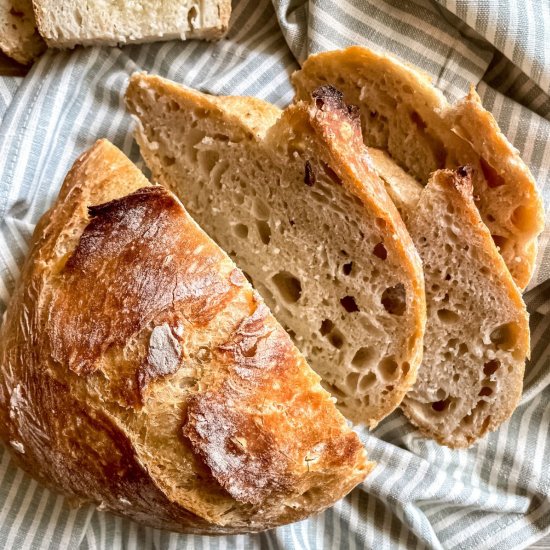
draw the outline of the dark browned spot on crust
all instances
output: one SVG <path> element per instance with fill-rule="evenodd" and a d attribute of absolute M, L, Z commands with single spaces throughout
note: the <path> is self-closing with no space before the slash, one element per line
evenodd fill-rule
<path fill-rule="evenodd" d="M 360 128 L 360 109 L 354 105 L 348 105 L 345 103 L 343 93 L 336 88 L 330 85 L 324 85 L 313 90 L 312 95 L 316 108 L 324 112 L 333 111 L 341 111 L 342 115 L 350 121 L 355 126 Z"/>
<path fill-rule="evenodd" d="M 305 166 L 304 183 L 310 187 L 314 185 L 316 180 L 315 174 L 312 167 L 310 162 L 306 160 Z"/>
<path fill-rule="evenodd" d="M 177 315 L 190 323 L 204 325 L 216 316 L 239 290 L 219 273 L 219 264 L 223 259 L 223 253 L 199 231 L 176 199 L 161 187 L 147 187 L 125 197 L 89 209 L 92 218 L 84 231 L 76 248 L 59 275 L 54 296 L 49 309 L 49 322 L 47 328 L 52 346 L 52 357 L 78 374 L 85 374 L 96 370 L 101 355 L 112 346 L 124 346 L 130 336 L 139 332 L 148 324 L 177 310 Z M 158 365 L 159 352 L 154 352 L 143 373 L 143 382 L 176 367 L 171 350 L 163 368 Z"/>
<path fill-rule="evenodd" d="M 261 418 L 245 410 L 237 408 L 235 400 L 225 392 L 209 392 L 192 397 L 187 407 L 187 419 L 182 433 L 190 440 L 195 451 L 205 462 L 220 485 L 235 499 L 243 503 L 259 504 L 274 492 L 282 491 L 291 486 L 292 478 L 288 473 L 291 468 L 288 457 L 282 453 L 272 435 L 262 427 Z"/>

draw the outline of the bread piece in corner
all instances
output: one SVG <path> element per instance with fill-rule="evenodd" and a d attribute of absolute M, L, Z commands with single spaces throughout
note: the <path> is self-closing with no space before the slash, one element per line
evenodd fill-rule
<path fill-rule="evenodd" d="M 545 226 L 542 203 L 530 170 L 500 130 L 492 115 L 483 108 L 476 92 L 472 89 L 467 97 L 452 106 L 423 73 L 391 56 L 378 54 L 364 47 L 354 46 L 343 50 L 330 51 L 311 56 L 293 76 L 297 100 L 306 99 L 319 85 L 332 84 L 342 91 L 346 102 L 357 105 L 361 113 L 363 136 L 366 145 L 386 150 L 400 166 L 424 185 L 433 171 L 444 168 L 454 169 L 464 164 L 474 167 L 473 182 L 476 205 L 514 279 L 520 288 L 526 288 L 534 269 L 537 249 L 537 237 Z"/>
<path fill-rule="evenodd" d="M 153 186 L 119 150 L 103 139 L 77 160 L 66 179 L 57 201 L 36 227 L 31 250 L 0 331 L 0 435 L 26 469 L 43 482 L 77 500 L 89 502 L 154 527 L 183 532 L 209 534 L 253 532 L 300 520 L 333 504 L 364 479 L 374 465 L 368 462 L 362 445 L 296 347 L 230 258 L 198 227 L 175 196 L 160 186 Z"/>
<path fill-rule="evenodd" d="M 222 38 L 228 28 L 231 11 L 231 0 L 174 0 L 170 2 L 150 0 L 109 0 L 101 2 L 84 3 L 77 0 L 33 0 L 39 30 L 49 46 L 59 48 L 71 48 L 78 45 L 90 46 L 95 45 L 118 45 L 128 43 L 139 43 L 183 39 L 200 39 L 213 40 Z"/>
<path fill-rule="evenodd" d="M 7 55 L 22 64 L 26 65 L 32 62 L 45 50 L 46 46 L 43 40 L 40 36 L 36 27 L 35 18 L 33 10 L 32 0 L 0 0 L 0 49 Z"/>
<path fill-rule="evenodd" d="M 422 270 L 418 255 L 400 217 L 371 166 L 362 142 L 358 118 L 342 101 L 341 94 L 330 86 L 316 91 L 311 101 L 294 105 L 283 112 L 259 99 L 208 96 L 151 75 L 137 74 L 133 76 L 125 98 L 130 110 L 140 121 L 136 135 L 143 156 L 155 179 L 173 190 L 203 227 L 245 270 L 274 313 L 285 326 L 348 418 L 373 426 L 397 407 L 415 379 L 421 356 L 425 311 Z"/>
<path fill-rule="evenodd" d="M 435 172 L 426 187 L 419 193 L 415 192 L 409 176 L 396 166 L 391 169 L 391 159 L 374 152 L 375 166 L 390 189 L 390 194 L 398 204 L 423 262 L 426 288 L 427 318 L 422 365 L 415 385 L 400 405 L 410 419 L 424 434 L 447 446 L 457 448 L 470 446 L 488 431 L 494 430 L 512 414 L 520 398 L 525 362 L 529 352 L 529 329 L 526 309 L 518 290 L 474 204 L 470 169 L 444 170 Z"/>

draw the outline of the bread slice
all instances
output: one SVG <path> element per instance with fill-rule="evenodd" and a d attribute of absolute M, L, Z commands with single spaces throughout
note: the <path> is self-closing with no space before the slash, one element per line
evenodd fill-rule
<path fill-rule="evenodd" d="M 200 38 L 210 40 L 221 38 L 227 30 L 231 11 L 231 0 L 173 0 L 160 2 L 153 0 L 109 0 L 101 2 L 85 3 L 75 0 L 34 0 L 34 7 L 39 30 L 49 46 L 60 48 L 71 48 L 77 45 L 115 45 L 129 43 L 139 43 L 168 40 Z"/>
<path fill-rule="evenodd" d="M 0 0 L 0 48 L 4 53 L 18 62 L 25 65 L 29 64 L 42 53 L 46 47 L 44 42 L 37 31 L 33 9 L 32 0 Z"/>
<path fill-rule="evenodd" d="M 514 279 L 520 288 L 525 288 L 533 272 L 536 256 L 536 239 L 544 227 L 542 203 L 529 169 L 501 132 L 491 114 L 484 110 L 474 89 L 461 101 L 451 106 L 425 75 L 390 56 L 378 54 L 364 47 L 355 46 L 346 49 L 321 53 L 310 57 L 293 77 L 297 100 L 308 98 L 312 90 L 323 84 L 332 84 L 343 92 L 345 101 L 358 106 L 361 113 L 364 140 L 367 145 L 386 150 L 397 163 L 424 185 L 432 172 L 438 169 L 469 165 L 473 167 L 474 196 L 482 218 L 488 227 Z"/>
<path fill-rule="evenodd" d="M 127 108 L 140 120 L 136 135 L 144 158 L 155 179 L 175 191 L 198 222 L 243 267 L 279 321 L 283 323 L 348 418 L 373 426 L 398 406 L 402 398 L 414 382 L 421 355 L 425 310 L 421 265 L 414 246 L 396 210 L 368 161 L 356 114 L 344 104 L 338 91 L 328 87 L 316 91 L 312 102 L 295 104 L 283 112 L 257 99 L 205 95 L 154 76 L 134 74 L 126 94 Z"/>
<path fill-rule="evenodd" d="M 400 210 L 423 261 L 426 287 L 427 315 L 423 360 L 415 386 L 404 399 L 401 407 L 414 424 L 426 435 L 449 447 L 468 447 L 490 430 L 494 430 L 512 414 L 520 399 L 525 361 L 529 352 L 529 325 L 525 306 L 518 290 L 475 206 L 473 196 L 470 169 L 436 171 L 424 189 L 407 174 L 382 153 L 370 150 L 375 165 Z"/>
<path fill-rule="evenodd" d="M 43 217 L 36 230 L 31 250 L 0 333 L 0 435 L 15 451 L 21 464 L 36 477 L 76 499 L 98 503 L 104 508 L 158 528 L 208 534 L 256 531 L 302 519 L 332 504 L 361 482 L 372 468 L 362 446 L 307 363 L 234 263 L 194 222 L 174 195 L 159 186 L 151 186 L 137 168 L 115 147 L 102 139 L 75 163 L 52 210 Z"/>

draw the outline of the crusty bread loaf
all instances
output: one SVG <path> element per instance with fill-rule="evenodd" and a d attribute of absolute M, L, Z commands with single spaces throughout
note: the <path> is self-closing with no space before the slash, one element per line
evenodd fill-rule
<path fill-rule="evenodd" d="M 529 330 L 527 313 L 518 290 L 474 204 L 470 169 L 436 171 L 424 189 L 409 176 L 383 153 L 370 150 L 375 166 L 403 215 L 423 262 L 426 288 L 427 316 L 423 360 L 415 386 L 404 399 L 401 407 L 414 424 L 426 435 L 449 447 L 467 447 L 490 430 L 494 430 L 512 414 L 520 398 L 525 361 L 529 351 Z"/>
<path fill-rule="evenodd" d="M 100 2 L 80 2 L 76 0 L 33 0 L 39 31 L 50 47 L 69 48 L 79 45 L 111 45 L 179 39 L 203 38 L 209 40 L 221 38 L 227 30 L 231 11 L 231 0 L 164 0 L 160 2 L 153 0 L 108 0 Z"/>
<path fill-rule="evenodd" d="M 106 141 L 100 141 L 77 161 L 66 179 L 55 206 L 41 220 L 34 235 L 32 247 L 0 332 L 0 436 L 12 447 L 22 465 L 40 480 L 76 499 L 95 504 L 155 527 L 195 533 L 226 533 L 255 531 L 302 519 L 329 506 L 363 480 L 373 465 L 366 461 L 365 451 L 304 359 L 234 263 L 204 234 L 173 195 L 159 186 L 152 186 L 124 155 Z"/>
<path fill-rule="evenodd" d="M 29 64 L 45 50 L 45 45 L 37 30 L 33 11 L 32 0 L 0 0 L 0 49 L 9 56 L 22 64 Z"/>
<path fill-rule="evenodd" d="M 329 87 L 317 90 L 311 103 L 299 103 L 283 112 L 254 98 L 215 97 L 199 93 L 154 76 L 134 74 L 126 95 L 128 107 L 140 121 L 136 136 L 143 156 L 155 179 L 175 191 L 202 226 L 245 270 L 274 313 L 286 327 L 349 419 L 374 425 L 397 407 L 414 380 L 420 360 L 425 311 L 421 265 L 412 241 L 385 190 L 368 162 L 356 114 L 342 102 L 340 93 Z"/>
<path fill-rule="evenodd" d="M 397 163 L 424 185 L 433 170 L 468 165 L 474 167 L 473 180 L 476 204 L 516 283 L 522 288 L 526 286 L 534 269 L 536 254 L 536 239 L 544 224 L 542 204 L 531 173 L 516 151 L 500 131 L 492 115 L 483 109 L 476 93 L 473 88 L 465 99 L 451 106 L 425 75 L 390 56 L 378 54 L 364 47 L 355 46 L 347 49 L 322 53 L 310 57 L 293 77 L 297 100 L 307 98 L 312 90 L 323 84 L 332 84 L 342 91 L 347 102 L 358 106 L 361 112 L 364 140 L 367 145 L 387 150 Z"/>

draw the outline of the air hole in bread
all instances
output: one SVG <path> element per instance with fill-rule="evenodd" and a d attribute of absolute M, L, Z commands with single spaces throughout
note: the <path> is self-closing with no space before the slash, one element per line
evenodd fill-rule
<path fill-rule="evenodd" d="M 375 222 L 378 228 L 384 231 L 385 230 L 387 225 L 385 220 L 383 218 L 377 217 L 376 219 L 375 217 Z"/>
<path fill-rule="evenodd" d="M 393 315 L 401 316 L 404 314 L 406 307 L 406 293 L 404 285 L 401 282 L 396 285 L 388 288 L 383 293 L 380 301 L 387 312 Z"/>
<path fill-rule="evenodd" d="M 171 112 L 176 112 L 180 110 L 180 106 L 177 102 L 173 100 L 165 101 L 166 109 Z"/>
<path fill-rule="evenodd" d="M 328 337 L 329 341 L 336 349 L 340 349 L 343 347 L 344 343 L 344 338 L 342 334 L 339 330 L 334 329 L 329 335 Z"/>
<path fill-rule="evenodd" d="M 369 372 L 362 376 L 359 381 L 358 388 L 361 392 L 365 392 L 371 389 L 377 382 L 377 377 L 373 372 Z"/>
<path fill-rule="evenodd" d="M 435 402 L 431 404 L 432 409 L 437 412 L 443 412 L 449 407 L 450 403 L 450 398 L 449 398 Z"/>
<path fill-rule="evenodd" d="M 174 165 L 176 161 L 174 157 L 164 155 L 163 158 L 163 162 L 165 166 L 170 166 Z"/>
<path fill-rule="evenodd" d="M 334 327 L 334 323 L 330 320 L 328 319 L 324 319 L 321 324 L 320 330 L 319 331 L 322 336 L 324 336 L 330 333 Z"/>
<path fill-rule="evenodd" d="M 485 374 L 485 376 L 490 376 L 496 372 L 500 366 L 500 361 L 497 359 L 493 359 L 490 361 L 486 361 L 488 362 L 483 365 L 483 374 Z"/>
<path fill-rule="evenodd" d="M 329 204 L 329 201 L 326 196 L 320 193 L 314 192 L 311 193 L 311 198 L 312 198 L 321 204 Z"/>
<path fill-rule="evenodd" d="M 310 161 L 306 161 L 305 163 L 304 174 L 304 183 L 308 186 L 312 187 L 315 183 L 316 179 L 315 172 L 314 172 L 312 167 Z"/>
<path fill-rule="evenodd" d="M 206 134 L 203 130 L 195 129 L 191 129 L 188 133 L 186 147 L 186 154 L 188 161 L 193 162 L 197 161 L 198 151 L 196 145 L 201 142 L 204 138 Z"/>
<path fill-rule="evenodd" d="M 379 364 L 377 369 L 382 379 L 386 382 L 394 380 L 396 378 L 398 371 L 398 364 L 393 356 L 389 356 L 382 359 Z"/>
<path fill-rule="evenodd" d="M 361 374 L 354 372 L 347 374 L 345 381 L 347 387 L 354 392 L 357 389 L 360 375 Z"/>
<path fill-rule="evenodd" d="M 195 26 L 195 22 L 197 18 L 197 10 L 196 6 L 193 6 L 189 9 L 187 17 L 188 25 L 190 30 L 193 30 Z"/>
<path fill-rule="evenodd" d="M 222 160 L 216 164 L 216 165 L 212 170 L 210 174 L 210 178 L 213 185 L 218 189 L 222 189 L 222 176 L 226 171 L 228 166 L 228 162 L 226 160 Z"/>
<path fill-rule="evenodd" d="M 351 363 L 355 368 L 363 369 L 368 366 L 372 364 L 376 357 L 376 353 L 370 348 L 366 347 L 360 347 L 355 353 L 352 359 Z"/>
<path fill-rule="evenodd" d="M 516 345 L 519 334 L 519 327 L 514 323 L 506 323 L 495 328 L 490 335 L 491 342 L 500 349 L 508 351 L 512 350 Z"/>
<path fill-rule="evenodd" d="M 451 255 L 453 251 L 453 249 L 451 245 L 447 243 L 445 243 L 444 248 L 447 255 Z"/>
<path fill-rule="evenodd" d="M 206 363 L 210 361 L 211 357 L 211 353 L 210 349 L 205 346 L 200 346 L 195 355 L 195 359 L 200 363 Z"/>
<path fill-rule="evenodd" d="M 463 356 L 467 354 L 469 351 L 468 347 L 466 343 L 463 342 L 459 345 L 458 350 L 458 354 L 459 356 Z"/>
<path fill-rule="evenodd" d="M 272 280 L 284 301 L 288 303 L 297 303 L 301 296 L 302 290 L 300 280 L 288 272 L 283 271 L 276 274 L 272 277 Z"/>
<path fill-rule="evenodd" d="M 511 221 L 513 225 L 517 228 L 522 231 L 529 232 L 535 232 L 537 227 L 537 211 L 536 207 L 528 206 L 524 205 L 520 205 L 516 207 L 511 216 Z"/>
<path fill-rule="evenodd" d="M 492 395 L 493 391 L 492 388 L 491 388 L 487 386 L 483 386 L 480 391 L 478 395 L 481 396 L 488 396 Z"/>
<path fill-rule="evenodd" d="M 423 130 L 426 128 L 426 124 L 424 121 L 416 111 L 412 111 L 410 114 L 411 121 L 416 125 L 418 129 Z"/>
<path fill-rule="evenodd" d="M 344 296 L 340 301 L 341 304 L 344 309 L 349 313 L 357 312 L 359 311 L 359 307 L 358 307 L 354 297 L 352 296 Z"/>
<path fill-rule="evenodd" d="M 383 243 L 381 242 L 376 244 L 373 250 L 374 255 L 382 260 L 386 260 L 387 256 L 387 251 Z"/>
<path fill-rule="evenodd" d="M 410 370 L 410 366 L 409 362 L 405 361 L 406 362 L 403 362 L 401 370 L 402 372 L 403 377 L 404 377 L 408 374 Z"/>
<path fill-rule="evenodd" d="M 264 245 L 269 245 L 271 238 L 271 230 L 269 225 L 266 221 L 260 220 L 256 220 L 256 224 L 259 236 L 261 240 Z"/>
<path fill-rule="evenodd" d="M 243 194 L 239 192 L 235 192 L 233 195 L 235 201 L 237 205 L 241 205 L 244 204 L 245 200 L 245 198 Z"/>
<path fill-rule="evenodd" d="M 321 381 L 321 383 L 322 387 L 332 395 L 337 397 L 341 399 L 346 397 L 346 393 L 345 393 L 339 388 L 336 385 L 328 383 L 324 381 Z"/>
<path fill-rule="evenodd" d="M 487 216 L 487 221 L 491 223 L 496 221 L 495 220 L 495 219 L 493 215 L 489 214 Z"/>
<path fill-rule="evenodd" d="M 244 224 L 239 223 L 233 226 L 233 230 L 234 234 L 240 238 L 245 239 L 248 237 L 248 227 Z"/>
<path fill-rule="evenodd" d="M 252 209 L 252 215 L 259 220 L 268 220 L 270 216 L 270 208 L 266 205 L 264 201 L 259 198 L 255 198 L 253 202 Z"/>
<path fill-rule="evenodd" d="M 342 181 L 341 180 L 334 170 L 327 164 L 323 162 L 322 161 L 321 165 L 327 177 L 331 180 L 337 185 L 342 185 Z"/>
<path fill-rule="evenodd" d="M 350 275 L 352 271 L 353 266 L 353 262 L 351 262 L 344 264 L 342 267 L 342 271 L 344 275 Z"/>
<path fill-rule="evenodd" d="M 242 272 L 243 274 L 248 281 L 252 286 L 255 286 L 251 277 L 247 272 L 243 271 Z M 231 256 L 233 256 L 236 254 L 233 252 L 228 254 Z"/>
<path fill-rule="evenodd" d="M 491 188 L 496 188 L 505 185 L 505 181 L 503 177 L 499 175 L 497 171 L 486 161 L 482 158 L 480 158 L 480 163 L 483 174 L 488 187 Z"/>
<path fill-rule="evenodd" d="M 492 235 L 493 240 L 495 244 L 499 249 L 502 252 L 508 242 L 508 238 L 498 235 Z"/>
<path fill-rule="evenodd" d="M 296 340 L 296 333 L 291 329 L 287 329 L 286 331 L 290 337 L 293 341 L 295 344 Z"/>
<path fill-rule="evenodd" d="M 200 168 L 206 176 L 210 173 L 213 169 L 219 160 L 219 156 L 218 152 L 211 150 L 203 150 L 198 153 L 198 160 Z"/>
<path fill-rule="evenodd" d="M 437 309 L 437 314 L 439 321 L 445 324 L 453 324 L 457 323 L 460 319 L 459 315 L 453 311 L 443 308 L 438 310 Z"/>

